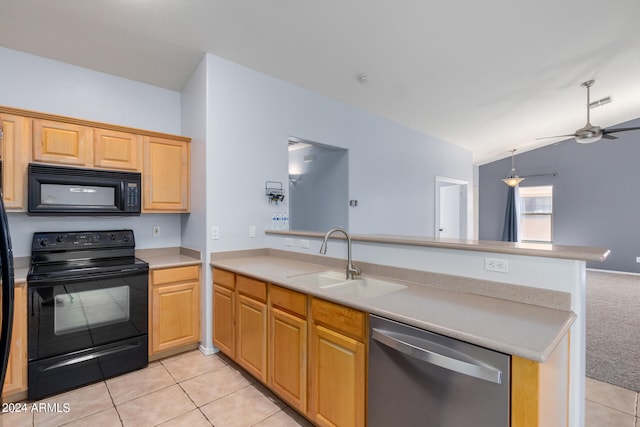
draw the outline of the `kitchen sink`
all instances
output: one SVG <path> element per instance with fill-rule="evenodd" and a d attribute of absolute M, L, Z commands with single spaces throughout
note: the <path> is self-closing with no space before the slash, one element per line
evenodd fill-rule
<path fill-rule="evenodd" d="M 329 271 L 324 271 L 300 274 L 300 275 L 289 276 L 288 279 L 300 284 L 315 286 L 322 288 L 338 284 L 347 280 L 346 275 L 344 271 L 340 271 L 328 270 Z"/>
<path fill-rule="evenodd" d="M 324 289 L 325 289 L 339 295 L 347 297 L 354 297 L 371 298 L 399 291 L 407 288 L 407 286 L 400 284 L 372 278 L 363 277 L 325 286 Z"/>
<path fill-rule="evenodd" d="M 330 270 L 318 272 L 309 273 L 287 277 L 293 281 L 300 284 L 315 286 L 338 295 L 346 297 L 352 297 L 371 298 L 399 291 L 407 288 L 406 285 L 368 277 L 358 277 L 354 279 L 347 280 L 344 272 Z"/>

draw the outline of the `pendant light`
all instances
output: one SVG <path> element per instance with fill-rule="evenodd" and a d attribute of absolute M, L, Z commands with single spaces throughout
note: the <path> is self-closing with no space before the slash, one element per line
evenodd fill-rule
<path fill-rule="evenodd" d="M 504 179 L 502 179 L 502 183 L 503 182 L 509 186 L 514 187 L 516 186 L 526 178 L 520 178 L 516 173 L 514 163 L 514 158 L 516 149 L 512 149 L 514 150 L 511 150 L 512 156 L 512 168 L 510 173 L 509 176 Z"/>

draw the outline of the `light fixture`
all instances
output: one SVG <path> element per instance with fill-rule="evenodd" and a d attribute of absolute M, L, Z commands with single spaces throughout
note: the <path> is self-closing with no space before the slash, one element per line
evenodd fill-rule
<path fill-rule="evenodd" d="M 512 149 L 514 150 L 511 150 L 512 156 L 512 168 L 510 173 L 509 176 L 504 179 L 502 179 L 502 183 L 503 182 L 509 186 L 514 187 L 516 186 L 526 178 L 520 178 L 516 173 L 514 163 L 514 158 L 516 149 Z"/>
<path fill-rule="evenodd" d="M 361 73 L 356 76 L 356 78 L 359 83 L 363 85 L 368 83 L 370 76 L 368 73 Z"/>

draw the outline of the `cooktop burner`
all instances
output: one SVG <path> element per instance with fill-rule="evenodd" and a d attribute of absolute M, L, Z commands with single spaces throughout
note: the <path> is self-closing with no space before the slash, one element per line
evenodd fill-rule
<path fill-rule="evenodd" d="M 32 257 L 31 266 L 27 279 L 31 283 L 43 280 L 62 278 L 84 277 L 101 274 L 148 269 L 147 263 L 135 257 L 135 242 L 132 230 L 119 230 L 115 231 L 61 232 L 44 232 L 34 233 L 32 245 Z"/>

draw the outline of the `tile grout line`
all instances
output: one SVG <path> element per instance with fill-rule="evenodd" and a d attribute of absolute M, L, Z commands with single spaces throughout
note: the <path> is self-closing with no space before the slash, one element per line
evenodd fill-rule
<path fill-rule="evenodd" d="M 119 412 L 116 404 L 115 403 L 113 396 L 109 387 L 106 380 L 104 382 L 106 387 L 114 409 L 115 410 L 121 425 L 122 426 L 124 426 L 124 423 L 121 416 L 120 412 Z"/>

